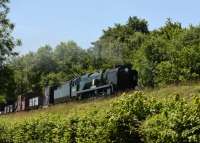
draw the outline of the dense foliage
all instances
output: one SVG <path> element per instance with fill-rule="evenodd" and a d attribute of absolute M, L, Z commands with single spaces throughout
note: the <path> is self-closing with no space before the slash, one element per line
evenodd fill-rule
<path fill-rule="evenodd" d="M 160 28 L 150 31 L 148 29 L 148 23 L 146 20 L 135 17 L 130 17 L 126 24 L 116 24 L 112 27 L 110 27 L 103 31 L 103 35 L 95 42 L 92 43 L 92 47 L 85 49 L 80 48 L 74 41 L 62 42 L 54 48 L 48 45 L 39 48 L 37 52 L 33 53 L 33 52 L 13 58 L 8 65 L 9 69 L 13 70 L 14 79 L 15 83 L 12 87 L 15 87 L 15 95 L 22 94 L 35 89 L 42 90 L 47 85 L 54 85 L 80 75 L 86 72 L 91 72 L 97 69 L 112 67 L 119 64 L 132 64 L 133 66 L 139 73 L 140 86 L 152 86 L 150 87 L 160 86 L 168 84 L 177 84 L 181 82 L 188 81 L 199 80 L 200 74 L 200 26 L 190 26 L 186 28 L 183 28 L 180 23 L 168 19 L 165 24 L 165 25 Z M 8 93 L 5 94 L 9 97 Z"/>
<path fill-rule="evenodd" d="M 139 73 L 140 86 L 152 86 L 150 87 L 160 86 L 168 84 L 176 84 L 184 81 L 195 80 L 199 80 L 200 68 L 200 55 L 198 54 L 200 51 L 200 26 L 190 26 L 186 28 L 182 28 L 181 24 L 177 22 L 174 22 L 168 19 L 163 27 L 150 31 L 148 29 L 148 23 L 146 20 L 135 17 L 130 17 L 126 24 L 117 24 L 103 31 L 103 35 L 95 42 L 92 43 L 92 47 L 85 49 L 80 48 L 74 41 L 62 42 L 54 48 L 48 45 L 39 48 L 37 52 L 33 53 L 33 52 L 13 58 L 7 65 L 8 68 L 13 71 L 12 73 L 15 81 L 11 87 L 15 88 L 14 90 L 13 96 L 25 93 L 28 91 L 41 90 L 47 85 L 54 85 L 80 75 L 86 72 L 91 72 L 97 69 L 112 67 L 119 64 L 132 64 L 133 66 Z M 0 97 L 9 96 L 10 93 L 4 92 Z"/>
<path fill-rule="evenodd" d="M 84 113 L 72 113 L 70 116 L 62 115 L 44 114 L 28 119 L 11 122 L 2 118 L 0 124 L 0 142 L 8 143 L 29 142 L 41 142 L 46 143 L 50 142 L 59 143 L 63 142 L 80 143 L 97 143 L 102 142 L 109 143 L 107 142 L 129 143 L 134 142 L 143 143 L 162 143 L 166 142 L 171 143 L 196 143 L 200 142 L 200 134 L 199 136 L 200 128 L 200 107 L 199 88 L 197 94 L 192 96 L 192 99 L 187 99 L 177 94 L 175 96 L 174 94 L 163 97 L 156 95 L 147 95 L 141 92 L 137 92 L 130 94 L 125 94 L 112 102 L 109 108 L 105 109 L 94 109 L 88 110 Z"/>
<path fill-rule="evenodd" d="M 12 100 L 15 94 L 14 92 L 15 88 L 14 75 L 13 70 L 9 68 L 6 64 L 6 62 L 9 58 L 11 56 L 16 54 L 13 49 L 16 47 L 14 46 L 20 45 L 21 42 L 18 40 L 14 39 L 13 35 L 12 37 L 12 32 L 14 28 L 14 24 L 10 22 L 10 21 L 7 16 L 9 12 L 9 8 L 8 6 L 9 0 L 1 0 L 0 3 L 0 103 L 5 101 L 6 100 Z"/>
<path fill-rule="evenodd" d="M 15 74 L 15 80 L 17 83 L 16 93 L 17 95 L 25 93 L 32 90 L 42 90 L 42 88 L 48 85 L 53 85 L 68 80 L 77 76 L 89 69 L 90 62 L 88 59 L 87 52 L 79 47 L 78 47 L 76 43 L 72 41 L 70 41 L 66 43 L 61 42 L 54 50 L 50 45 L 46 45 L 38 49 L 39 50 L 35 53 L 31 52 L 25 55 L 18 57 L 14 57 L 12 61 L 9 63 L 10 67 L 14 70 Z"/>

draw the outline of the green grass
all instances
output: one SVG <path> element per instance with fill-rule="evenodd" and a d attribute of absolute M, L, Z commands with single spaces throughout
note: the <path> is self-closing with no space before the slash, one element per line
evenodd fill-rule
<path fill-rule="evenodd" d="M 6 120 L 15 121 L 32 118 L 32 117 L 40 115 L 51 114 L 56 114 L 66 116 L 73 114 L 84 114 L 84 113 L 94 109 L 105 110 L 103 109 L 109 108 L 110 103 L 116 98 L 118 97 L 116 96 L 109 96 L 111 97 L 98 98 L 94 99 L 90 99 L 82 101 L 74 101 L 60 104 L 52 105 L 47 108 L 35 110 L 26 111 L 14 113 L 8 114 L 0 117 L 6 119 Z"/>
<path fill-rule="evenodd" d="M 187 99 L 190 99 L 192 96 L 193 95 L 199 94 L 200 92 L 200 83 L 198 82 L 199 83 L 194 83 L 179 85 L 170 85 L 166 87 L 162 88 L 155 89 L 151 90 L 153 89 L 148 89 L 144 90 L 145 94 L 149 96 L 155 96 L 160 98 L 167 97 L 173 95 L 177 95 L 177 94 Z"/>
<path fill-rule="evenodd" d="M 90 99 L 82 101 L 74 101 L 66 103 L 54 105 L 49 107 L 45 109 L 32 110 L 30 111 L 14 113 L 3 116 L 0 117 L 1 118 L 11 121 L 15 121 L 32 118 L 32 117 L 40 115 L 51 114 L 56 114 L 66 116 L 66 117 L 73 114 L 86 114 L 84 113 L 94 110 L 92 109 L 97 109 L 103 112 L 108 109 L 110 108 L 110 103 L 111 105 L 112 101 L 118 99 L 119 97 L 124 95 L 123 93 L 119 93 L 119 94 L 112 96 L 98 98 L 94 99 Z M 189 100 L 192 95 L 200 94 L 200 84 L 199 82 L 197 83 L 193 83 L 182 85 L 170 85 L 166 87 L 153 89 L 147 88 L 149 89 L 143 89 L 143 93 L 144 92 L 146 96 L 153 96 L 153 97 L 161 99 L 172 95 L 177 95 L 184 96 L 187 100 L 188 98 Z M 126 95 L 130 93 L 130 94 L 135 91 L 129 91 Z"/>

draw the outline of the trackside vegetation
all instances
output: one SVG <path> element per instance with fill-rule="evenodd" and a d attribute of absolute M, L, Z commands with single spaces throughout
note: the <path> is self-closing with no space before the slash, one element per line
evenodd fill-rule
<path fill-rule="evenodd" d="M 171 86 L 155 90 L 133 91 L 135 92 L 124 93 L 120 96 L 108 100 L 110 101 L 102 100 L 97 100 L 90 108 L 91 102 L 78 104 L 72 108 L 77 109 L 77 112 L 64 113 L 59 113 L 55 114 L 54 111 L 48 109 L 48 113 L 44 110 L 37 111 L 37 117 L 34 112 L 25 114 L 25 112 L 21 120 L 18 116 L 17 120 L 13 120 L 16 114 L 3 117 L 0 118 L 0 142 L 9 143 L 29 142 L 32 143 L 40 142 L 45 143 L 51 142 L 56 143 L 95 143 L 103 142 L 107 143 L 111 142 L 122 143 L 129 143 L 134 142 L 143 143 L 162 143 L 166 142 L 171 143 L 196 143 L 200 142 L 200 88 L 198 84 L 186 86 Z M 83 110 L 78 111 L 79 108 L 83 108 Z"/>

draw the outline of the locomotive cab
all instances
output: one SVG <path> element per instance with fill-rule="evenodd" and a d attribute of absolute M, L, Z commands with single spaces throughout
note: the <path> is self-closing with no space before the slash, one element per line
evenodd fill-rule
<path fill-rule="evenodd" d="M 106 78 L 107 82 L 112 84 L 114 86 L 114 90 L 116 91 L 120 91 L 123 90 L 121 91 L 128 89 L 132 89 L 136 86 L 137 86 L 138 75 L 136 70 L 132 70 L 131 66 L 126 65 L 124 66 L 119 66 L 114 69 L 109 70 L 108 69 L 105 73 L 104 77 Z"/>

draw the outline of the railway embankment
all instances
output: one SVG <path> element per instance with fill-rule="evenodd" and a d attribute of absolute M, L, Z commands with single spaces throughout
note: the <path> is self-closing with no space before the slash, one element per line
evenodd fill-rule
<path fill-rule="evenodd" d="M 150 143 L 156 142 L 158 143 L 169 142 L 167 143 L 188 142 L 196 143 L 200 142 L 200 84 L 196 84 L 175 86 L 169 86 L 164 88 L 154 89 L 146 89 L 142 91 L 134 91 L 111 97 L 101 98 L 77 102 L 71 102 L 66 104 L 62 104 L 50 107 L 50 108 L 12 114 L 0 117 L 0 142 L 6 143 L 12 142 L 16 143 L 21 142 L 55 142 L 53 143 L 68 142 L 92 143 L 97 142 L 122 142 L 126 143 L 131 142 L 146 142 Z"/>

